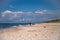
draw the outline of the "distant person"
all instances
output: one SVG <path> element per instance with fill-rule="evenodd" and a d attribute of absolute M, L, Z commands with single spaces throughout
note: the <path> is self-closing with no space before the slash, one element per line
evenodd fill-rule
<path fill-rule="evenodd" d="M 31 21 L 30 24 L 29 22 L 30 26 L 32 25 Z"/>

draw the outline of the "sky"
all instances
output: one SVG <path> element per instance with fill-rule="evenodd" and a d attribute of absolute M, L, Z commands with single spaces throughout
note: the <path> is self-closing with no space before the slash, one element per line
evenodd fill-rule
<path fill-rule="evenodd" d="M 12 23 L 10 22 L 15 23 L 20 23 L 33 22 L 41 22 L 55 19 L 60 19 L 60 0 L 0 0 L 0 23 Z"/>

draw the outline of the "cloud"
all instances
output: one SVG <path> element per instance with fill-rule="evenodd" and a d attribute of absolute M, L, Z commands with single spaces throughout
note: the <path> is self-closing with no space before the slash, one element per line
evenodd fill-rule
<path fill-rule="evenodd" d="M 2 12 L 2 17 L 8 16 L 9 14 L 10 18 L 12 16 L 13 17 L 17 17 L 19 13 L 20 14 L 24 12 L 21 11 L 13 12 L 9 10 L 5 10 L 7 11 Z"/>
<path fill-rule="evenodd" d="M 39 11 L 35 11 L 35 13 L 40 14 L 46 14 L 44 13 L 48 11 L 46 10 L 37 10 Z"/>
<path fill-rule="evenodd" d="M 26 21 L 28 20 L 29 21 L 34 20 L 31 18 L 24 18 L 19 20 L 21 21 L 19 22 Z"/>
<path fill-rule="evenodd" d="M 7 10 L 3 12 L 2 13 L 2 17 L 6 16 L 8 14 L 13 13 L 11 11 Z"/>
<path fill-rule="evenodd" d="M 5 10 L 7 11 L 2 12 L 1 18 L 0 19 L 1 19 L 0 22 L 31 22 L 29 21 L 34 22 L 36 22 L 41 21 L 39 22 L 43 21 L 48 20 L 59 18 L 60 18 L 59 14 L 60 12 L 60 11 L 58 12 L 59 11 L 54 11 L 50 10 L 52 11 L 48 10 L 40 10 L 33 12 L 29 12 L 17 11 L 13 12 L 15 11 Z M 57 15 L 57 13 L 58 13 L 58 14 Z"/>
<path fill-rule="evenodd" d="M 42 10 L 43 12 L 47 12 L 49 10 Z"/>
<path fill-rule="evenodd" d="M 41 10 L 40 12 L 40 10 L 33 12 L 29 12 L 17 11 L 14 12 L 9 10 L 5 10 L 7 11 L 2 12 L 2 17 L 4 17 L 10 15 L 16 17 L 20 15 L 24 15 L 28 16 L 31 15 L 29 16 L 36 15 L 36 13 L 39 14 L 47 14 L 44 12 L 47 12 L 47 10 Z"/>
<path fill-rule="evenodd" d="M 19 20 L 19 22 L 27 20 L 31 20 L 30 16 L 31 17 L 32 16 L 32 12 L 28 12 L 18 11 L 13 12 L 15 11 L 5 10 L 7 11 L 2 12 L 1 18 L 7 20 L 5 21 L 9 20 L 7 21 L 13 21 L 13 20 L 18 22 Z M 30 19 L 27 19 L 28 18 Z"/>
<path fill-rule="evenodd" d="M 2 13 L 11 13 L 13 11 L 7 10 Z"/>

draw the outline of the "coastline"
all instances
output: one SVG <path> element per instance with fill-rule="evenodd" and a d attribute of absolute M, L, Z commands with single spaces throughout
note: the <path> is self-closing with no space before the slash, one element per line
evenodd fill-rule
<path fill-rule="evenodd" d="M 39 23 L 41 24 L 30 25 L 32 26 L 28 25 L 25 27 L 19 27 L 11 28 L 3 30 L 0 30 L 0 40 L 59 40 L 60 38 L 60 23 Z"/>

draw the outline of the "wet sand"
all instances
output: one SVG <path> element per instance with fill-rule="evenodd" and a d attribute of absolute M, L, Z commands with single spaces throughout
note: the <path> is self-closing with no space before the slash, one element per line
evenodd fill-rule
<path fill-rule="evenodd" d="M 60 40 L 60 23 L 39 23 L 41 24 L 30 25 L 32 26 L 28 25 L 25 27 L 18 27 L 12 28 L 1 30 L 0 31 L 0 40 Z"/>

